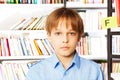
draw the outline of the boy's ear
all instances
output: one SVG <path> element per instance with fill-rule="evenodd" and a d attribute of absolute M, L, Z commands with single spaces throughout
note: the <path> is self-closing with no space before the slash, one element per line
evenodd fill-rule
<path fill-rule="evenodd" d="M 78 43 L 80 41 L 81 37 L 79 37 L 78 39 Z"/>
<path fill-rule="evenodd" d="M 51 41 L 50 36 L 51 35 L 47 33 L 47 38 L 50 43 Z"/>
<path fill-rule="evenodd" d="M 79 35 L 78 40 L 79 42 L 80 40 L 82 36 L 83 35 Z"/>

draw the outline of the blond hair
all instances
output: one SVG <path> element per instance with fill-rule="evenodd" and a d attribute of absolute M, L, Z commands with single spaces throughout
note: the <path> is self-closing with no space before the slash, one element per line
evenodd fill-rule
<path fill-rule="evenodd" d="M 63 7 L 61 8 L 59 8 L 53 11 L 48 17 L 46 21 L 46 27 L 45 28 L 48 34 L 51 34 L 51 31 L 52 29 L 57 27 L 59 23 L 59 21 L 64 20 L 66 20 L 66 26 L 70 25 L 69 24 L 73 27 L 71 28 L 76 31 L 77 33 L 78 31 L 79 37 L 81 37 L 84 31 L 84 27 L 82 19 L 78 13 L 77 14 L 77 10 L 76 12 L 75 10 Z"/>

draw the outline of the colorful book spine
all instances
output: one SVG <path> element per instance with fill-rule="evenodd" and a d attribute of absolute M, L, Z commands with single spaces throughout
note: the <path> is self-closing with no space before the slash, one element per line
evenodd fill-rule
<path fill-rule="evenodd" d="M 118 25 L 120 28 L 120 0 L 116 0 L 116 9 L 117 19 Z"/>

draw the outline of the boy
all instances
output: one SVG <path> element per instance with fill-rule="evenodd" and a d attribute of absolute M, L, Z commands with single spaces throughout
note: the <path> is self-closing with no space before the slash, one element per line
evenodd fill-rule
<path fill-rule="evenodd" d="M 84 28 L 83 23 L 81 18 L 77 12 L 71 9 L 66 8 L 62 7 L 62 8 L 57 9 L 52 12 L 48 17 L 46 21 L 46 29 L 48 37 L 49 42 L 50 42 L 53 47 L 55 52 L 51 57 L 39 62 L 32 67 L 28 72 L 26 76 L 26 80 L 104 80 L 103 72 L 102 71 L 99 65 L 96 63 L 80 57 L 76 51 L 76 46 L 81 37 L 84 32 Z"/>

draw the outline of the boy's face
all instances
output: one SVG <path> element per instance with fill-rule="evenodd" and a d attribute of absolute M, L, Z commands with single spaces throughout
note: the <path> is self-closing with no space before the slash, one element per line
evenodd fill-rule
<path fill-rule="evenodd" d="M 72 56 L 75 49 L 78 41 L 79 41 L 78 32 L 74 31 L 71 26 L 72 25 L 70 25 L 66 27 L 66 23 L 63 23 L 66 21 L 63 21 L 61 25 L 59 22 L 59 24 L 55 29 L 54 27 L 51 31 L 51 34 L 47 36 L 49 37 L 48 38 L 54 49 L 57 56 L 64 57 L 68 57 Z"/>

